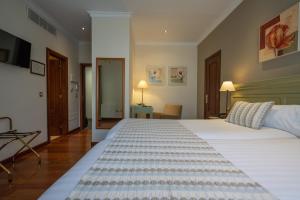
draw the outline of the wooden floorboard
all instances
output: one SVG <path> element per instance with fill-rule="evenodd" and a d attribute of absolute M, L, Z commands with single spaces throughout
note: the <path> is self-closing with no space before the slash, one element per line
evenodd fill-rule
<path fill-rule="evenodd" d="M 7 181 L 7 174 L 0 169 L 0 198 L 1 200 L 36 199 L 52 184 L 69 169 L 91 148 L 91 132 L 87 129 L 74 134 L 67 135 L 53 141 L 49 144 L 39 148 L 37 150 L 42 159 L 42 164 L 40 167 L 37 163 L 36 157 L 31 153 L 18 157 L 14 168 L 14 170 L 10 164 L 6 165 L 9 169 L 13 171 L 13 182 L 10 186 Z"/>

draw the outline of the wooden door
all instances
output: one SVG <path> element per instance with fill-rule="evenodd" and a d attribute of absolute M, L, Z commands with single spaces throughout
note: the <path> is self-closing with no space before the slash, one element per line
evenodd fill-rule
<path fill-rule="evenodd" d="M 64 57 L 50 50 L 47 50 L 47 92 L 48 128 L 48 136 L 54 136 L 63 135 L 68 133 L 68 77 L 67 58 Z"/>
<path fill-rule="evenodd" d="M 204 117 L 207 118 L 211 116 L 218 116 L 220 112 L 220 91 L 219 93 L 220 85 L 221 64 L 221 51 L 218 51 L 218 52 L 209 57 L 205 60 L 205 86 L 204 103 L 205 101 Z"/>

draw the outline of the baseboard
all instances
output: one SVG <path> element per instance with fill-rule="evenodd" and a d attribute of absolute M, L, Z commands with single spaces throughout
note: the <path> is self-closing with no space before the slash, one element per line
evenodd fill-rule
<path fill-rule="evenodd" d="M 35 150 L 36 150 L 50 143 L 47 141 L 45 142 L 44 142 L 33 147 L 31 147 Z M 16 156 L 18 157 L 26 155 L 24 154 L 32 153 L 32 151 L 28 149 L 26 150 L 21 152 Z M 7 162 L 12 162 L 13 156 L 9 157 L 1 161 L 2 164 L 9 163 Z"/>
<path fill-rule="evenodd" d="M 80 131 L 82 129 L 79 127 L 76 128 L 68 132 L 68 134 L 74 134 Z"/>

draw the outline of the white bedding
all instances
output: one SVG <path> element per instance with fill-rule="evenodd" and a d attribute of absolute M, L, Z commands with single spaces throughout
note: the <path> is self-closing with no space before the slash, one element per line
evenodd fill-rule
<path fill-rule="evenodd" d="M 284 131 L 278 131 L 274 129 L 266 128 L 261 131 L 238 126 L 226 123 L 222 120 L 181 120 L 180 122 L 187 128 L 191 130 L 200 137 L 206 140 L 219 152 L 230 161 L 254 180 L 259 183 L 277 197 L 283 200 L 295 200 L 300 199 L 300 140 Z M 73 167 L 63 176 L 50 187 L 40 198 L 44 200 L 61 199 L 65 199 L 76 185 L 82 176 L 96 160 L 103 150 L 108 142 L 110 138 L 114 136 L 114 132 L 127 120 L 123 120 L 114 128 L 110 132 L 106 140 L 98 144 L 93 148 Z"/>
<path fill-rule="evenodd" d="M 219 152 L 221 152 L 224 157 L 230 161 L 237 167 L 243 171 L 254 180 L 259 183 L 275 196 L 282 200 L 300 200 L 300 139 L 271 139 L 269 140 L 233 140 L 229 141 L 219 140 L 207 140 L 211 146 L 212 146 Z"/>
<path fill-rule="evenodd" d="M 258 130 L 245 127 L 226 122 L 222 119 L 216 119 L 212 120 L 179 120 L 180 123 L 188 129 L 200 137 L 205 140 L 219 139 L 228 140 L 242 140 L 265 139 L 278 139 L 285 138 L 294 139 L 297 137 L 287 132 L 277 129 L 272 128 L 264 127 Z"/>

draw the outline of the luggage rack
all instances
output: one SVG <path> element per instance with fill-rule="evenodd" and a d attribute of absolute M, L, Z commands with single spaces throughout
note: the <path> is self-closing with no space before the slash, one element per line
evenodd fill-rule
<path fill-rule="evenodd" d="M 20 152 L 24 149 L 26 148 L 32 152 L 36 156 L 38 160 L 38 164 L 41 165 L 41 159 L 39 154 L 29 145 L 41 132 L 42 131 L 24 132 L 18 132 L 17 130 L 13 130 L 12 121 L 13 120 L 9 117 L 0 117 L 0 120 L 8 120 L 9 122 L 9 130 L 5 132 L 0 133 L 0 140 L 7 140 L 0 147 L 0 152 L 9 144 L 15 141 L 20 141 L 23 145 L 12 157 L 12 161 L 13 167 L 14 169 L 15 163 L 15 159 Z M 13 178 L 12 176 L 12 172 L 8 169 L 1 163 L 0 162 L 0 166 L 8 175 L 8 181 L 12 183 Z M 32 136 L 28 141 L 24 140 L 27 136 Z"/>

